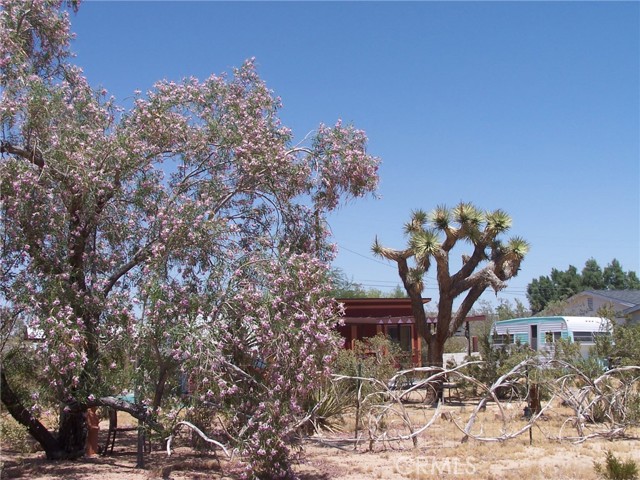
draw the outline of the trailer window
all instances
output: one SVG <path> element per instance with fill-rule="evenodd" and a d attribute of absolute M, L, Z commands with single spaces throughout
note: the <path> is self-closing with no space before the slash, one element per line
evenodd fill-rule
<path fill-rule="evenodd" d="M 561 340 L 561 332 L 546 332 L 545 335 L 545 343 L 549 344 L 550 343 L 556 343 L 560 338 Z"/>
<path fill-rule="evenodd" d="M 573 334 L 573 338 L 575 342 L 593 342 L 593 333 L 591 332 L 574 332 Z"/>
<path fill-rule="evenodd" d="M 514 343 L 514 336 L 511 334 L 497 334 L 493 333 L 492 340 L 493 344 L 497 345 L 510 344 Z"/>

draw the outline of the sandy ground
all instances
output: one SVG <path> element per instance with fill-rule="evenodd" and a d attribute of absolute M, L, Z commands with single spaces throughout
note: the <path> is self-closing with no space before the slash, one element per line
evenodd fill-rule
<path fill-rule="evenodd" d="M 431 479 L 595 479 L 594 462 L 602 462 L 606 451 L 611 450 L 620 459 L 633 459 L 640 462 L 640 439 L 614 440 L 594 439 L 578 444 L 554 439 L 567 418 L 561 408 L 554 409 L 533 429 L 531 445 L 528 433 L 504 442 L 490 442 L 475 440 L 461 442 L 463 435 L 453 422 L 452 417 L 462 423 L 469 417 L 473 404 L 448 404 L 430 428 L 420 435 L 417 448 L 409 441 L 376 442 L 370 451 L 366 435 L 354 449 L 353 432 L 308 440 L 295 458 L 295 472 L 304 480 L 410 479 L 414 480 Z M 146 469 L 136 469 L 135 432 L 124 432 L 117 438 L 113 455 L 89 457 L 75 462 L 47 462 L 42 452 L 21 455 L 3 442 L 1 455 L 2 469 L 1 478 L 46 479 L 134 480 L 167 479 L 237 479 L 242 467 L 210 452 L 199 454 L 178 441 L 171 457 L 157 447 L 145 457 Z M 488 437 L 500 435 L 503 428 L 514 432 L 522 423 L 518 404 L 511 411 L 508 424 L 504 424 L 495 407 L 490 407 L 478 417 L 473 433 Z M 435 411 L 421 407 L 411 410 L 412 419 L 419 425 L 421 420 L 428 420 Z M 101 425 L 101 443 L 106 439 L 106 423 Z M 401 431 L 394 429 L 394 419 L 390 417 L 388 425 L 391 433 Z M 564 435 L 572 435 L 576 431 L 564 428 Z M 640 432 L 630 432 L 636 437 L 640 437 Z M 350 418 L 344 424 L 349 427 Z"/>

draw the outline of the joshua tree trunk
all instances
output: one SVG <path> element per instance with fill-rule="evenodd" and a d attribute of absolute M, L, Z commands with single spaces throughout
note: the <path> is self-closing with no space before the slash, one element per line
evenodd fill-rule
<path fill-rule="evenodd" d="M 443 364 L 444 342 L 439 341 L 437 334 L 430 334 L 425 340 L 427 343 L 428 348 L 427 353 L 427 364 L 431 367 L 442 368 Z M 433 402 L 434 406 L 439 401 L 443 400 L 443 394 L 444 390 L 443 385 L 445 379 L 443 377 L 439 377 L 433 382 L 429 386 L 434 392 Z"/>
<path fill-rule="evenodd" d="M 436 334 L 432 334 L 426 340 L 428 348 L 427 351 L 427 360 L 428 366 L 435 366 L 442 367 L 443 365 L 444 342 L 440 342 Z"/>

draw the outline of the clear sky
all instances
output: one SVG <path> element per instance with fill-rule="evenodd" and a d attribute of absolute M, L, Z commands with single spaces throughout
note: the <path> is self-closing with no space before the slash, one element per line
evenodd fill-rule
<path fill-rule="evenodd" d="M 400 282 L 393 264 L 372 258 L 370 247 L 377 234 L 384 245 L 401 249 L 406 244 L 401 229 L 413 209 L 431 210 L 437 205 L 470 201 L 484 209 L 504 208 L 514 218 L 511 234 L 522 236 L 532 244 L 519 275 L 498 298 L 526 300 L 525 289 L 533 278 L 573 265 L 579 269 L 593 256 L 602 267 L 617 257 L 625 270 L 640 270 L 640 2 L 126 2 L 86 1 L 72 18 L 77 59 L 92 84 L 104 87 L 124 103 L 135 89 L 148 90 L 156 80 L 225 73 L 255 56 L 260 74 L 283 102 L 282 119 L 300 140 L 321 122 L 332 124 L 339 118 L 368 132 L 370 153 L 382 158 L 379 196 L 349 204 L 329 220 L 340 251 L 336 264 L 349 278 L 368 287 L 390 290 Z M 429 272 L 426 295 L 436 297 L 434 274 Z"/>

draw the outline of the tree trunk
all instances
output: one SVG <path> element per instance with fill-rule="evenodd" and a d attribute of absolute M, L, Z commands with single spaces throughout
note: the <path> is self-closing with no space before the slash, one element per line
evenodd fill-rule
<path fill-rule="evenodd" d="M 42 446 L 48 460 L 68 460 L 80 458 L 85 455 L 89 426 L 86 409 L 101 406 L 107 406 L 114 409 L 125 411 L 157 431 L 162 431 L 163 427 L 149 416 L 144 406 L 130 403 L 114 397 L 102 397 L 80 405 L 72 402 L 61 410 L 59 432 L 57 436 L 51 432 L 22 404 L 21 400 L 11 387 L 6 376 L 5 370 L 0 365 L 0 400 L 7 410 L 15 420 L 27 428 L 31 436 Z"/>
<path fill-rule="evenodd" d="M 8 383 L 4 369 L 0 369 L 0 397 L 3 404 L 14 419 L 27 428 L 31 436 L 43 447 L 48 459 L 57 459 L 62 458 L 62 452 L 56 439 L 50 431 L 21 404 L 20 400 Z"/>
<path fill-rule="evenodd" d="M 158 379 L 156 385 L 154 396 L 151 406 L 153 412 L 157 412 L 157 411 L 161 404 L 164 393 L 166 383 L 169 377 L 170 369 L 164 362 L 160 362 L 159 367 Z"/>
<path fill-rule="evenodd" d="M 542 410 L 541 401 L 541 397 L 540 392 L 539 385 L 532 383 L 529 387 L 529 393 L 528 391 L 529 399 L 529 406 L 531 410 L 532 414 L 538 414 Z"/>
<path fill-rule="evenodd" d="M 52 460 L 75 459 L 84 455 L 88 430 L 85 411 L 66 412 L 62 411 L 60 421 L 60 432 L 58 437 L 54 436 L 22 403 L 9 384 L 3 368 L 0 372 L 0 399 L 14 419 L 27 428 L 30 434 L 44 449 L 47 459 Z"/>
<path fill-rule="evenodd" d="M 428 346 L 427 356 L 427 360 L 428 366 L 434 366 L 443 367 L 444 341 L 439 341 L 438 335 L 430 335 L 430 338 L 425 340 Z"/>
<path fill-rule="evenodd" d="M 84 456 L 86 449 L 86 444 L 88 436 L 88 424 L 86 411 L 66 411 L 63 409 L 60 415 L 60 424 L 58 438 L 58 443 L 60 447 L 64 452 L 64 459 L 76 459 Z"/>
<path fill-rule="evenodd" d="M 438 334 L 431 334 L 426 342 L 428 346 L 427 357 L 427 362 L 429 367 L 443 368 L 444 341 L 440 341 Z M 444 387 L 443 389 L 444 377 L 439 377 L 428 386 L 434 391 L 433 403 L 434 405 L 443 400 Z"/>

